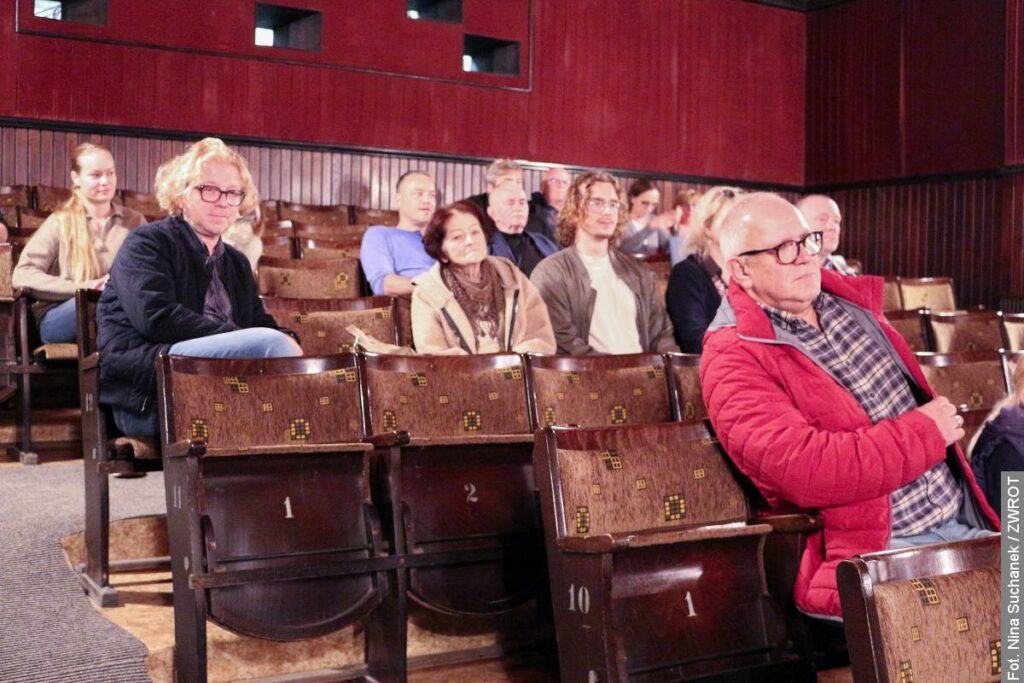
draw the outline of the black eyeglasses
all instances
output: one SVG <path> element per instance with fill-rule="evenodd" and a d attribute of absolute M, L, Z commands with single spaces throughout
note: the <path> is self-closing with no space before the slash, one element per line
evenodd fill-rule
<path fill-rule="evenodd" d="M 212 185 L 200 185 L 195 188 L 199 191 L 201 199 L 205 202 L 210 203 L 216 203 L 223 197 L 227 199 L 227 204 L 232 207 L 238 207 L 243 203 L 246 193 L 238 190 L 224 190 Z"/>
<path fill-rule="evenodd" d="M 799 258 L 801 248 L 809 255 L 814 256 L 821 252 L 822 246 L 822 231 L 808 233 L 798 240 L 788 240 L 774 247 L 743 252 L 739 256 L 750 256 L 764 253 L 773 252 L 777 262 L 781 265 L 791 265 Z"/>

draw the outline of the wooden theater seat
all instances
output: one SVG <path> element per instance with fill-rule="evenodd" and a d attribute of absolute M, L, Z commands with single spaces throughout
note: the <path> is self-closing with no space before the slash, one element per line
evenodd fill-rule
<path fill-rule="evenodd" d="M 1006 348 L 1011 351 L 1020 351 L 1024 350 L 1024 313 L 1003 313 L 1003 319 L 1004 333 L 1006 341 Z"/>
<path fill-rule="evenodd" d="M 124 436 L 117 429 L 108 408 L 99 404 L 99 383 L 100 355 L 96 342 L 96 309 L 101 291 L 83 289 L 76 293 L 78 338 L 78 372 L 85 488 L 85 563 L 78 567 L 84 590 L 97 607 L 113 607 L 119 604 L 118 591 L 110 584 L 110 573 L 120 571 L 139 571 L 145 569 L 166 569 L 169 565 L 169 558 L 151 558 L 145 561 L 111 562 L 109 558 L 109 475 L 114 474 L 138 474 L 162 469 L 161 455 L 156 439 Z"/>
<path fill-rule="evenodd" d="M 120 194 L 123 205 L 144 215 L 148 221 L 158 220 L 166 216 L 167 212 L 161 208 L 155 195 L 127 190 L 122 190 Z"/>
<path fill-rule="evenodd" d="M 964 420 L 965 436 L 960 443 L 965 452 L 973 434 L 981 427 L 988 413 L 1007 393 L 1001 357 L 999 351 L 978 351 L 946 354 L 930 353 L 917 353 L 916 357 L 928 382 L 938 395 L 946 396 L 958 409 Z"/>
<path fill-rule="evenodd" d="M 278 206 L 279 220 L 290 220 L 307 224 L 328 227 L 338 227 L 350 225 L 350 209 L 348 205 L 310 205 L 298 203 L 280 202 Z"/>
<path fill-rule="evenodd" d="M 393 226 L 398 226 L 399 215 L 397 210 L 370 209 L 355 207 L 353 212 L 354 218 L 353 223 L 370 226 L 374 225 Z"/>
<path fill-rule="evenodd" d="M 264 234 L 260 239 L 263 246 L 261 257 L 284 259 L 291 259 L 296 257 L 294 239 L 289 236 L 278 234 L 268 235 Z"/>
<path fill-rule="evenodd" d="M 26 232 L 32 231 L 41 226 L 44 221 L 49 217 L 51 211 L 47 211 L 23 208 L 19 207 L 17 210 L 17 227 Z"/>
<path fill-rule="evenodd" d="M 368 681 L 404 681 L 404 644 L 394 560 L 385 553 L 378 517 L 370 501 L 369 458 L 372 447 L 362 441 L 361 387 L 355 357 L 348 355 L 250 360 L 202 359 L 163 355 L 157 363 L 174 594 L 176 678 L 185 681 L 206 681 L 206 619 L 244 636 L 286 641 L 315 638 L 360 621 L 366 623 Z"/>
<path fill-rule="evenodd" d="M 883 312 L 904 310 L 899 284 L 899 278 L 894 276 L 884 276 L 883 297 Z"/>
<path fill-rule="evenodd" d="M 956 301 L 952 279 L 944 277 L 929 277 L 927 278 L 900 278 L 898 282 L 902 304 L 904 310 L 915 310 L 924 308 L 934 311 L 957 311 Z"/>
<path fill-rule="evenodd" d="M 357 236 L 343 239 L 324 239 L 299 236 L 295 239 L 297 256 L 302 259 L 342 258 L 359 259 L 360 254 L 361 236 Z"/>
<path fill-rule="evenodd" d="M 71 190 L 68 188 L 43 185 L 36 185 L 33 190 L 34 194 L 34 208 L 39 211 L 48 213 L 54 211 L 63 203 L 71 197 Z"/>
<path fill-rule="evenodd" d="M 762 560 L 763 541 L 772 528 L 766 524 L 749 524 L 745 497 L 715 440 L 701 423 L 671 423 L 613 428 L 546 428 L 537 434 L 534 457 L 536 480 L 541 504 L 562 680 L 611 682 L 679 680 L 732 672 L 738 681 L 815 680 L 808 662 L 786 653 L 786 636 L 781 617 L 767 591 Z"/>
<path fill-rule="evenodd" d="M 672 352 L 664 355 L 669 379 L 670 395 L 674 419 L 679 420 L 702 420 L 707 418 L 707 412 L 702 393 L 699 374 L 700 355 Z"/>
<path fill-rule="evenodd" d="M 294 237 L 296 223 L 290 220 L 270 220 L 268 219 L 263 221 L 263 226 L 261 234 L 265 237 L 269 236 Z"/>
<path fill-rule="evenodd" d="M 928 322 L 933 342 L 933 350 L 939 353 L 949 353 L 979 351 L 997 351 L 1008 346 L 1004 337 L 1002 313 L 997 311 L 956 311 L 954 312 L 933 312 L 928 314 Z"/>
<path fill-rule="evenodd" d="M 279 204 L 278 200 L 262 200 L 259 206 L 261 220 L 265 222 L 276 221 L 280 219 L 278 206 Z"/>
<path fill-rule="evenodd" d="M 659 354 L 604 355 L 590 356 L 549 356 L 530 354 L 528 360 L 532 398 L 532 416 L 534 428 L 559 424 L 595 427 L 601 426 L 665 422 L 673 420 L 663 359 Z"/>
<path fill-rule="evenodd" d="M 894 683 L 906 681 L 999 681 L 1001 672 L 1000 597 L 1000 536 L 983 539 L 867 554 L 839 563 L 837 577 L 854 681 L 868 683 Z"/>
<path fill-rule="evenodd" d="M 30 187 L 26 185 L 9 185 L 5 186 L 0 186 L 0 207 L 22 207 L 27 208 L 31 207 Z"/>
<path fill-rule="evenodd" d="M 306 298 L 329 299 L 354 298 L 359 296 L 359 263 L 357 259 L 284 259 L 269 257 L 262 257 L 259 263 L 259 286 L 261 294 L 286 298 Z"/>
<path fill-rule="evenodd" d="M 884 313 L 885 318 L 890 324 L 904 339 L 912 350 L 916 352 L 931 351 L 932 347 L 928 333 L 928 322 L 929 312 L 922 310 L 905 311 L 897 310 L 889 310 Z"/>
<path fill-rule="evenodd" d="M 280 325 L 296 332 L 299 336 L 304 353 L 308 355 L 323 355 L 353 351 L 354 338 L 347 328 L 353 324 L 376 339 L 389 344 L 398 344 L 396 301 L 390 297 L 379 296 L 362 298 L 329 300 L 319 299 L 284 299 L 264 296 L 263 302 L 267 311 Z"/>
<path fill-rule="evenodd" d="M 304 223 L 294 223 L 296 236 L 314 239 L 349 241 L 359 242 L 369 225 L 363 224 L 358 224 L 334 226 L 328 226 Z"/>
<path fill-rule="evenodd" d="M 456 356 L 381 356 L 365 353 L 362 358 L 366 387 L 368 430 L 374 434 L 408 431 L 408 445 L 377 450 L 380 488 L 377 501 L 396 552 L 408 568 L 408 597 L 428 611 L 493 631 L 509 634 L 504 615 L 536 598 L 543 590 L 543 548 L 535 504 L 531 463 L 532 435 L 528 415 L 524 364 L 515 354 Z"/>

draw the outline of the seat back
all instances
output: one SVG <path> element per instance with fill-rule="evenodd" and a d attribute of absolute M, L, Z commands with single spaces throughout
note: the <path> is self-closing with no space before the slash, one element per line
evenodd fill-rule
<path fill-rule="evenodd" d="M 632 354 L 628 355 L 574 356 L 528 355 L 532 404 L 532 420 L 535 428 L 557 424 L 593 427 L 616 425 L 665 422 L 673 420 L 664 368 L 664 360 L 659 354 Z"/>
<path fill-rule="evenodd" d="M 310 205 L 298 203 L 280 202 L 278 208 L 279 220 L 290 220 L 307 224 L 328 227 L 338 227 L 348 225 L 350 221 L 350 208 L 346 205 Z"/>
<path fill-rule="evenodd" d="M 997 351 L 1008 346 L 1004 337 L 1002 313 L 990 311 L 958 311 L 956 312 L 933 312 L 928 317 L 928 323 L 934 344 L 934 351 L 941 353 L 949 353 L 977 351 Z"/>
<path fill-rule="evenodd" d="M 288 236 L 279 234 L 265 235 L 259 237 L 263 246 L 261 257 L 281 259 L 292 259 L 296 257 L 294 239 Z"/>
<path fill-rule="evenodd" d="M 337 356 L 248 360 L 206 359 L 162 356 L 157 364 L 164 449 L 177 442 L 206 442 L 205 454 L 195 459 L 195 474 L 188 475 L 181 456 L 165 455 L 172 548 L 201 548 L 195 571 L 204 572 L 208 582 L 223 572 L 259 571 L 262 575 L 243 577 L 223 585 L 207 585 L 209 617 L 224 627 L 245 635 L 282 640 L 308 638 L 331 632 L 366 615 L 380 600 L 372 572 L 335 575 L 325 567 L 333 562 L 370 559 L 380 553 L 367 516 L 369 507 L 368 448 L 362 445 L 361 392 L 355 357 L 346 354 Z M 308 573 L 315 565 L 325 565 L 323 576 Z M 184 545 L 183 534 L 199 534 Z M 176 575 L 174 593 L 178 593 L 180 576 Z"/>
<path fill-rule="evenodd" d="M 309 260 L 266 257 L 260 259 L 258 279 L 261 294 L 285 298 L 333 299 L 348 298 L 355 298 L 359 296 L 359 261 L 355 259 L 313 259 Z"/>
<path fill-rule="evenodd" d="M 367 209 L 356 207 L 354 210 L 354 219 L 353 223 L 357 224 L 370 225 L 397 226 L 399 219 L 398 211 L 393 210 Z"/>
<path fill-rule="evenodd" d="M 354 238 L 344 239 L 326 239 L 302 237 L 296 238 L 297 254 L 299 258 L 304 259 L 341 258 L 358 259 L 360 255 L 361 235 Z"/>
<path fill-rule="evenodd" d="M 899 286 L 903 309 L 908 310 L 926 308 L 932 311 L 957 311 L 956 301 L 952 279 L 943 277 L 930 277 L 928 278 L 899 278 Z"/>
<path fill-rule="evenodd" d="M 928 382 L 938 395 L 946 396 L 957 407 L 964 420 L 965 437 L 959 442 L 965 451 L 975 431 L 981 427 L 988 413 L 1007 393 L 1001 356 L 998 351 L 979 351 L 950 354 L 922 353 L 915 354 Z"/>
<path fill-rule="evenodd" d="M 363 358 L 367 393 L 367 431 L 372 434 L 405 429 L 414 440 L 461 439 L 471 443 L 474 437 L 532 433 L 527 408 L 527 395 L 524 366 L 521 358 L 514 354 L 459 356 L 390 356 L 365 354 Z"/>
<path fill-rule="evenodd" d="M 1012 377 L 1015 366 L 1024 359 L 1024 351 L 1010 351 L 1004 350 L 1001 354 L 1004 373 L 1004 380 L 1008 393 L 1013 394 L 1014 388 Z"/>
<path fill-rule="evenodd" d="M 53 211 L 70 198 L 72 192 L 69 188 L 40 185 L 34 186 L 34 207 L 37 211 L 49 213 Z"/>
<path fill-rule="evenodd" d="M 841 562 L 836 571 L 853 676 L 855 681 L 878 682 L 961 680 L 1000 681 L 1000 592 L 999 535 L 983 539 L 864 555 Z"/>
<path fill-rule="evenodd" d="M 324 355 L 353 351 L 354 338 L 346 328 L 353 324 L 380 341 L 392 344 L 398 344 L 396 305 L 392 297 L 373 297 L 329 300 L 317 299 L 284 299 L 273 297 L 263 297 L 263 303 L 268 313 L 273 316 L 280 326 L 294 330 L 299 336 L 304 353 L 308 355 Z"/>
<path fill-rule="evenodd" d="M 155 220 L 160 217 L 165 216 L 167 212 L 161 208 L 155 195 L 152 194 L 122 190 L 121 193 L 121 200 L 124 206 L 139 212 L 145 216 L 150 220 Z"/>
<path fill-rule="evenodd" d="M 539 482 L 538 487 L 544 492 L 551 491 L 555 501 L 554 517 L 557 537 L 615 535 L 656 530 L 686 529 L 712 524 L 745 522 L 749 514 L 744 494 L 731 472 L 718 443 L 702 422 L 672 423 L 660 429 L 638 428 L 617 432 L 611 429 L 553 429 L 554 451 L 547 452 L 550 481 Z"/>
<path fill-rule="evenodd" d="M 295 229 L 296 223 L 290 220 L 265 220 L 263 224 L 262 236 L 267 237 L 271 236 L 276 237 L 293 237 L 295 233 Z"/>
<path fill-rule="evenodd" d="M 885 318 L 890 324 L 904 339 L 912 350 L 916 352 L 922 352 L 932 350 L 929 338 L 927 334 L 927 322 L 928 312 L 921 310 L 906 311 L 898 310 L 889 310 L 884 313 Z"/>
<path fill-rule="evenodd" d="M 26 185 L 11 185 L 7 186 L 0 186 L 0 207 L 22 207 L 27 208 L 31 207 L 30 188 Z"/>
<path fill-rule="evenodd" d="M 359 243 L 368 226 L 364 224 L 357 224 L 337 226 L 326 226 L 313 224 L 295 223 L 296 236 L 305 238 L 355 242 Z"/>
<path fill-rule="evenodd" d="M 261 219 L 265 222 L 276 221 L 280 219 L 279 211 L 278 207 L 279 203 L 277 200 L 264 200 L 260 202 L 260 209 Z"/>
<path fill-rule="evenodd" d="M 665 360 L 668 371 L 670 394 L 674 419 L 682 421 L 702 420 L 707 418 L 707 412 L 702 393 L 699 374 L 700 354 L 672 353 L 665 354 Z"/>
<path fill-rule="evenodd" d="M 883 299 L 883 312 L 904 310 L 899 284 L 899 278 L 892 276 L 884 276 Z"/>
<path fill-rule="evenodd" d="M 1004 333 L 1006 341 L 1006 348 L 1011 351 L 1020 351 L 1024 350 L 1024 313 L 1003 313 L 1003 319 Z"/>

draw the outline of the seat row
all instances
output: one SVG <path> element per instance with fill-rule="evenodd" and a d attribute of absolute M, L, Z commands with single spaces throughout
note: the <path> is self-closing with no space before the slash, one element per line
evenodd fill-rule
<path fill-rule="evenodd" d="M 1024 314 L 995 311 L 955 311 L 943 312 L 920 309 L 912 311 L 892 311 L 885 314 L 891 325 L 898 330 L 914 351 L 931 351 L 941 353 L 1007 349 L 1015 352 L 1024 349 Z"/>
<path fill-rule="evenodd" d="M 952 279 L 947 277 L 912 278 L 892 276 L 885 276 L 882 307 L 884 312 L 895 311 L 914 311 L 920 309 L 928 309 L 932 311 L 957 311 L 956 299 Z"/>

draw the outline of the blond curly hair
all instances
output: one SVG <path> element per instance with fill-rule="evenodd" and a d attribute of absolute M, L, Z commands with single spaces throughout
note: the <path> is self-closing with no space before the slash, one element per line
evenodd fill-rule
<path fill-rule="evenodd" d="M 229 163 L 238 169 L 242 182 L 242 191 L 246 194 L 238 211 L 242 215 L 253 213 L 259 204 L 260 198 L 246 161 L 242 156 L 230 148 L 221 139 L 208 137 L 193 144 L 182 154 L 162 164 L 157 171 L 155 183 L 156 196 L 160 206 L 170 214 L 181 215 L 180 201 L 200 182 L 204 165 L 210 162 L 218 162 Z"/>

